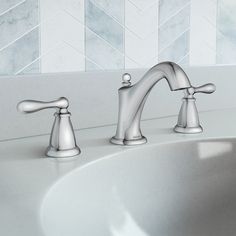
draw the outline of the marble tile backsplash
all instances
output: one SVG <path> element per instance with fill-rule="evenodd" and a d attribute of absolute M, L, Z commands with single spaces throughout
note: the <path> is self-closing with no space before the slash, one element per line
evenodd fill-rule
<path fill-rule="evenodd" d="M 110 0 L 0 0 L 0 75 L 12 75 L 34 73 L 43 73 L 77 71 L 106 70 L 133 68 L 144 68 L 152 66 L 158 62 L 168 60 L 185 65 L 236 64 L 236 58 L 236 4 L 235 0 Z"/>
<path fill-rule="evenodd" d="M 40 38 L 38 25 L 39 23 L 39 9 L 38 0 L 33 0 L 21 1 L 19 5 L 17 1 L 0 0 L 0 15 L 0 71 L 0 75 L 11 74 L 17 74 L 21 73 L 24 68 L 30 65 L 35 60 L 39 57 L 39 49 L 40 47 L 39 42 Z M 37 66 L 35 63 L 35 67 L 27 71 L 30 72 L 35 73 L 39 72 L 39 62 Z"/>
<path fill-rule="evenodd" d="M 90 65 L 93 64 L 104 69 L 117 69 L 124 68 L 124 28 L 122 23 L 119 22 L 124 22 L 124 14 L 118 16 L 117 12 L 123 13 L 123 9 L 124 1 L 122 5 L 121 1 L 113 1 L 113 5 L 115 10 L 114 12 L 108 11 L 109 7 L 105 8 L 107 0 L 102 0 L 98 1 L 92 0 L 87 0 L 85 6 L 85 25 L 86 29 L 85 34 L 85 40 L 86 48 L 85 52 L 86 58 L 86 62 L 90 61 L 86 65 L 86 70 L 93 70 L 95 67 Z"/>
<path fill-rule="evenodd" d="M 219 0 L 218 3 L 218 17 L 217 21 L 218 25 L 217 36 L 217 63 L 222 64 L 236 64 L 236 10 L 236 1 L 234 0 Z"/>

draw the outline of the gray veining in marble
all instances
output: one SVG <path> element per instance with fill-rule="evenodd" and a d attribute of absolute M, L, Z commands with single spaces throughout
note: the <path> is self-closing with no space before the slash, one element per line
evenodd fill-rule
<path fill-rule="evenodd" d="M 0 41 L 0 74 L 14 74 L 22 69 L 27 65 L 33 62 L 39 55 L 39 31 L 37 26 L 39 22 L 39 11 L 38 0 L 26 0 L 25 2 L 19 5 L 11 10 L 0 16 L 0 30 L 1 34 Z M 34 67 L 33 66 L 29 66 L 28 70 L 24 70 L 30 73 L 34 73 L 39 72 L 39 63 L 33 63 Z M 16 3 L 16 1 L 11 0 L 3 6 L 10 6 L 14 3 Z"/>
<path fill-rule="evenodd" d="M 27 1 L 15 8 L 0 17 L 0 30 L 1 34 L 0 41 L 0 50 L 5 47 L 10 43 L 21 37 L 26 33 L 33 29 L 33 27 L 37 26 L 39 21 L 38 2 L 38 0 L 27 0 Z"/>
<path fill-rule="evenodd" d="M 178 63 L 183 66 L 189 65 L 189 59 L 190 61 L 189 55 L 185 55 L 183 59 L 180 59 Z"/>
<path fill-rule="evenodd" d="M 39 30 L 38 28 L 34 29 L 34 30 L 22 37 L 14 43 L 12 44 L 8 47 L 0 52 L 0 75 L 11 75 L 21 71 L 23 68 L 30 64 L 39 57 Z M 28 73 L 39 73 L 39 62 L 36 62 L 33 67 L 29 67 L 26 71 Z"/>
<path fill-rule="evenodd" d="M 218 3 L 218 14 L 217 25 L 218 29 L 217 34 L 217 63 L 222 64 L 235 64 L 236 62 L 236 8 L 236 4 L 235 0 L 219 0 Z"/>
<path fill-rule="evenodd" d="M 159 61 L 172 61 L 178 63 L 184 64 L 188 64 L 189 60 L 188 56 L 189 50 L 189 31 L 187 31 L 172 44 L 167 48 L 160 53 L 159 56 Z"/>
<path fill-rule="evenodd" d="M 100 67 L 96 64 L 88 59 L 86 59 L 86 67 L 87 71 L 99 71 L 104 69 Z"/>
<path fill-rule="evenodd" d="M 86 69 L 87 71 L 92 70 L 96 68 L 104 69 L 108 70 L 113 69 L 123 69 L 124 67 L 124 55 L 117 50 L 116 50 L 108 44 L 103 41 L 105 40 L 103 40 L 89 30 L 86 30 L 86 56 L 90 61 L 87 60 L 86 65 Z"/>
<path fill-rule="evenodd" d="M 190 0 L 160 0 L 159 3 L 159 18 L 160 24 L 161 24 L 167 20 L 167 18 L 168 18 L 177 12 L 182 8 L 188 4 L 189 2 L 190 4 Z"/>
<path fill-rule="evenodd" d="M 0 5 L 0 15 L 1 15 L 5 12 L 17 5 L 23 2 L 23 0 L 1 0 Z"/>
<path fill-rule="evenodd" d="M 122 52 L 124 51 L 124 40 L 123 42 L 124 34 L 124 28 L 113 19 L 100 9 L 91 2 L 91 0 L 87 0 L 85 5 L 86 11 L 86 26 L 98 35 L 98 36 L 102 38 L 109 43 L 113 47 L 117 49 Z"/>
<path fill-rule="evenodd" d="M 153 59 L 155 62 L 158 56 L 158 62 L 165 60 L 170 60 L 185 65 L 189 65 L 189 58 L 193 58 L 190 48 L 191 31 L 190 24 L 199 27 L 191 16 L 191 10 L 193 6 L 193 1 L 189 0 L 151 0 L 147 1 L 141 0 L 88 0 L 80 1 L 81 5 L 77 5 L 78 0 L 69 1 L 65 0 L 58 0 L 58 10 L 70 15 L 76 21 L 78 20 L 79 24 L 85 20 L 85 29 L 81 26 L 84 36 L 80 38 L 81 42 L 85 44 L 85 47 L 81 47 L 81 54 L 86 55 L 82 59 L 83 65 L 86 64 L 86 70 L 98 70 L 123 69 L 125 66 L 125 61 L 131 61 L 126 66 L 132 68 L 134 61 L 148 61 Z M 39 13 L 39 6 L 40 0 L 0 0 L 0 75 L 12 75 L 16 73 L 22 74 L 31 73 L 40 73 L 40 64 L 46 57 L 39 59 L 40 55 L 40 47 L 44 44 L 50 44 L 47 50 L 54 46 L 54 34 L 46 37 L 42 40 L 38 26 L 40 21 L 45 23 L 45 19 L 39 19 L 40 17 L 45 16 L 44 12 Z M 216 64 L 236 64 L 236 0 L 217 0 L 218 6 L 218 11 L 217 22 L 212 22 L 206 17 L 207 13 L 201 18 L 213 27 L 217 23 L 216 46 Z M 59 28 L 62 34 L 66 34 L 65 29 L 69 27 L 78 33 L 78 28 L 66 18 L 60 21 L 55 20 L 56 27 L 64 23 L 65 28 Z M 47 6 L 54 8 L 52 4 L 56 4 L 57 0 L 44 0 L 48 17 L 51 13 Z M 160 13 L 153 16 L 154 19 L 149 22 L 149 17 L 154 9 Z M 72 33 L 69 40 L 78 42 L 74 33 Z M 158 49 L 152 45 L 148 39 L 152 39 L 158 45 Z M 56 67 L 49 66 L 49 71 L 54 72 Z M 73 63 L 71 57 L 67 61 L 69 66 Z M 200 8 L 204 0 L 199 1 L 198 8 Z M 49 27 L 50 32 L 54 32 L 55 27 Z M 142 40 L 147 40 L 144 42 L 145 48 L 141 45 Z M 155 56 L 150 52 L 156 50 Z M 199 20 L 201 17 L 201 11 L 199 11 Z M 52 18 L 55 17 L 52 11 Z M 206 40 L 210 41 L 212 38 Z M 57 60 L 52 59 L 53 62 Z"/>
<path fill-rule="evenodd" d="M 183 9 L 176 15 L 170 19 L 159 28 L 159 52 L 163 50 L 171 44 L 181 36 L 185 31 L 189 29 L 190 25 L 190 7 L 188 6 Z"/>
<path fill-rule="evenodd" d="M 125 8 L 124 10 L 125 4 L 125 0 L 90 0 L 91 4 L 92 3 L 102 10 L 103 10 L 110 16 L 111 16 L 121 24 L 124 24 L 124 14 Z"/>
<path fill-rule="evenodd" d="M 19 72 L 18 74 L 20 75 L 25 74 L 35 74 L 40 73 L 40 59 L 36 59 L 35 61 L 34 61 L 26 67 L 20 71 Z M 35 57 L 37 58 L 37 56 Z"/>

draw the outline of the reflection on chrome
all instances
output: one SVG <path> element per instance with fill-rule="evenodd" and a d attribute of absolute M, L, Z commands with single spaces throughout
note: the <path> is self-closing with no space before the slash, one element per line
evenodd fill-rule
<path fill-rule="evenodd" d="M 198 151 L 200 159 L 206 159 L 215 157 L 219 156 L 232 152 L 233 148 L 233 144 L 230 142 L 225 142 L 213 141 L 211 142 L 199 142 L 198 145 Z"/>

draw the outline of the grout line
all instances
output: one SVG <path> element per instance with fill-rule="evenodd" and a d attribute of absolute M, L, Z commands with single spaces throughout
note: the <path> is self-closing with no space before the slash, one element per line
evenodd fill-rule
<path fill-rule="evenodd" d="M 28 30 L 20 36 L 12 41 L 6 45 L 4 47 L 0 48 L 0 52 L 13 44 L 18 40 L 20 39 L 31 32 L 35 29 L 43 24 L 47 23 L 47 22 L 55 19 L 55 17 L 61 13 L 59 12 L 56 13 L 56 14 L 49 18 L 45 20 L 40 22 L 29 30 Z"/>
<path fill-rule="evenodd" d="M 105 14 L 114 20 L 118 25 L 127 30 L 136 36 L 137 38 L 142 39 L 142 37 L 141 37 L 136 33 L 133 31 L 128 27 L 123 24 L 120 23 L 115 17 L 108 13 L 107 12 L 106 10 L 93 1 L 92 0 L 92 4 L 102 11 L 105 13 L 103 14 Z M 68 12 L 71 16 L 72 14 Z"/>
<path fill-rule="evenodd" d="M 191 2 L 189 2 L 186 4 L 178 10 L 168 17 L 162 22 L 161 21 L 158 27 L 159 28 L 160 28 L 172 18 L 174 17 L 187 7 L 191 5 Z"/>
<path fill-rule="evenodd" d="M 128 31 L 132 34 L 136 36 L 138 39 L 143 40 L 144 40 L 152 34 L 158 30 L 156 30 L 152 31 L 149 35 L 146 35 L 143 37 L 138 34 L 128 27 L 127 28 L 126 24 L 122 24 L 115 18 L 111 15 L 112 14 L 107 13 L 107 11 L 96 3 L 95 4 L 95 0 L 93 0 L 92 3 L 94 5 L 102 11 L 104 12 L 104 14 L 108 15 L 110 17 L 118 24 L 123 28 Z M 73 16 L 72 14 L 68 12 L 68 14 L 72 15 Z"/>
<path fill-rule="evenodd" d="M 175 38 L 162 49 L 158 51 L 160 52 L 157 54 L 159 55 L 164 51 L 170 47 L 173 43 L 186 33 L 190 30 L 190 27 L 189 27 L 185 30 Z"/>
<path fill-rule="evenodd" d="M 55 49 L 60 45 L 63 43 L 60 43 L 62 42 L 58 43 L 53 47 L 49 50 L 47 51 L 43 54 L 42 54 L 38 57 L 22 68 L 13 74 L 16 75 L 17 75 L 23 71 L 28 67 L 38 60 L 42 58 L 44 56 L 48 54 Z"/>
<path fill-rule="evenodd" d="M 129 2 L 138 10 L 140 11 L 140 13 L 145 11 L 152 7 L 154 5 L 159 4 L 159 0 L 156 0 L 151 3 L 147 6 L 142 9 L 143 8 L 141 8 L 131 0 L 126 0 Z"/>
<path fill-rule="evenodd" d="M 102 38 L 102 37 L 92 30 L 87 26 L 82 23 L 78 18 L 73 15 L 72 16 L 69 12 L 65 11 L 66 13 L 72 17 L 79 23 L 84 27 L 87 29 L 93 34 L 101 40 L 108 45 L 113 49 L 123 56 L 124 55 L 129 59 L 139 66 L 141 66 L 140 63 L 139 63 L 125 54 L 125 53 L 116 48 L 106 40 Z"/>
<path fill-rule="evenodd" d="M 26 0 L 24 0 L 14 5 L 1 13 L 0 12 L 0 17 L 12 10 L 22 4 L 26 2 Z"/>
<path fill-rule="evenodd" d="M 189 51 L 188 53 L 178 60 L 177 64 L 181 63 L 182 61 L 190 55 Z"/>
<path fill-rule="evenodd" d="M 84 53 L 79 50 L 75 47 L 69 43 L 63 40 L 62 42 L 69 46 L 70 47 L 83 56 L 83 57 L 97 66 L 102 70 L 105 70 L 105 68 L 98 64 Z"/>
<path fill-rule="evenodd" d="M 47 55 L 53 51 L 59 46 L 65 44 L 70 47 L 78 53 L 82 55 L 85 58 L 90 61 L 97 66 L 102 70 L 106 70 L 101 66 L 99 65 L 94 61 L 88 57 L 76 48 L 72 46 L 72 45 L 65 41 L 64 41 L 57 43 L 55 46 L 43 54 L 41 55 L 37 58 L 22 68 L 15 73 L 15 75 L 17 75 L 23 71 L 28 67 L 38 60 L 42 58 Z"/>
<path fill-rule="evenodd" d="M 30 33 L 34 30 L 40 25 L 38 24 L 32 28 L 31 29 L 27 31 L 23 34 L 17 38 L 12 41 L 1 48 L 0 47 L 0 52 L 7 48 L 13 44 L 17 41 L 24 37 L 25 36 Z"/>

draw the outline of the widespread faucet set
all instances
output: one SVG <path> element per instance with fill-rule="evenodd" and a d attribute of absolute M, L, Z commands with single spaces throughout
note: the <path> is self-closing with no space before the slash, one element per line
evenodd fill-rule
<path fill-rule="evenodd" d="M 131 84 L 131 76 L 127 73 L 123 75 L 122 82 L 122 86 L 119 90 L 119 107 L 118 122 L 115 136 L 111 138 L 110 142 L 113 144 L 122 145 L 137 145 L 146 143 L 147 139 L 142 134 L 140 126 L 141 117 L 145 102 L 153 86 L 162 79 L 166 79 L 169 85 L 171 91 L 184 90 L 184 95 L 183 102 L 179 114 L 177 124 L 174 129 L 175 132 L 190 134 L 199 133 L 203 131 L 199 121 L 198 112 L 196 107 L 194 94 L 199 93 L 204 93 L 209 94 L 214 92 L 216 88 L 214 84 L 208 84 L 198 87 L 192 87 L 187 75 L 180 66 L 172 62 L 164 62 L 158 64 L 153 67 L 134 85 Z M 49 147 L 47 148 L 46 155 L 50 157 L 54 157 L 58 158 L 75 156 L 80 154 L 80 150 L 76 143 L 74 132 L 70 118 L 71 114 L 68 112 L 69 102 L 66 98 L 62 97 L 55 101 L 49 102 L 45 102 L 30 100 L 26 100 L 21 102 L 17 105 L 18 111 L 25 113 L 30 113 L 39 111 L 43 109 L 54 108 L 56 109 L 55 118 L 51 134 Z"/>

